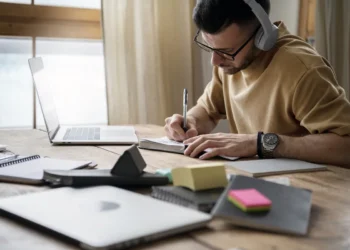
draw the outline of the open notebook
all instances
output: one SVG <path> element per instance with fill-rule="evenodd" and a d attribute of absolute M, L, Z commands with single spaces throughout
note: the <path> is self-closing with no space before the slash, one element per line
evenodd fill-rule
<path fill-rule="evenodd" d="M 30 184 L 39 184 L 44 182 L 43 179 L 44 170 L 69 170 L 82 168 L 89 167 L 90 161 L 85 161 L 67 160 L 50 158 L 42 157 L 38 155 L 33 155 L 31 156 L 23 157 L 20 156 L 10 160 L 4 161 L 0 161 L 0 181 L 13 182 L 23 183 Z"/>
<path fill-rule="evenodd" d="M 162 137 L 160 138 L 142 138 L 139 143 L 139 148 L 144 149 L 156 150 L 161 151 L 174 153 L 183 154 L 185 150 L 187 145 L 183 144 L 183 143 L 168 139 L 167 137 Z M 235 160 L 239 158 L 240 157 L 232 157 L 220 155 L 221 158 L 229 160 Z M 208 152 L 212 149 L 206 149 L 205 152 Z"/>

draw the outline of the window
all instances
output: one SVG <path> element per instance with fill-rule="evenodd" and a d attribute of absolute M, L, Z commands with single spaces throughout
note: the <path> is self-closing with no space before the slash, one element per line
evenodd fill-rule
<path fill-rule="evenodd" d="M 33 90 L 30 71 L 29 70 L 27 61 L 32 55 L 32 38 L 19 38 L 0 37 L 0 123 L 1 127 L 33 127 Z"/>
<path fill-rule="evenodd" d="M 97 41 L 71 40 L 64 40 L 37 38 L 36 43 L 36 51 L 37 55 L 42 57 L 55 93 L 55 98 L 59 119 L 62 124 L 106 124 L 107 118 L 107 111 L 105 97 L 106 91 L 104 81 L 103 53 L 102 42 Z M 37 122 L 38 126 L 44 125 L 40 108 L 41 107 L 37 106 L 37 112 L 40 118 Z"/>
<path fill-rule="evenodd" d="M 59 118 L 62 124 L 107 124 L 107 111 L 104 64 L 100 17 L 100 0 L 18 0 L 4 1 L 0 0 L 0 128 L 35 128 L 44 125 L 40 106 L 35 94 L 28 64 L 28 58 L 36 56 L 43 58 L 46 70 L 50 76 L 50 83 L 55 91 L 54 95 Z"/>

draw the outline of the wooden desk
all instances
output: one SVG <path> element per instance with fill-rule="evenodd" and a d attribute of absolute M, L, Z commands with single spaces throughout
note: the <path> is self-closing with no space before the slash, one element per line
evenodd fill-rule
<path fill-rule="evenodd" d="M 274 234 L 239 228 L 219 220 L 215 220 L 209 224 L 207 228 L 199 230 L 140 246 L 135 249 L 179 249 L 183 250 L 192 249 L 205 250 L 228 249 L 238 247 L 247 250 L 254 249 L 258 250 L 265 249 L 303 249 L 350 249 L 350 170 L 336 167 L 330 167 L 330 171 L 285 175 L 289 177 L 293 186 L 311 189 L 313 193 L 313 204 L 308 236 L 300 237 Z M 92 160 L 98 163 L 98 168 L 111 168 L 117 159 L 129 146 L 51 146 L 45 132 L 37 130 L 0 130 L 0 143 L 8 145 L 10 150 L 20 154 L 35 154 L 72 159 L 81 159 Z M 0 218 L 0 249 L 77 249 L 76 247 L 42 232 L 37 231 L 6 218 Z M 159 168 L 166 168 L 180 166 L 184 164 L 203 162 L 197 159 L 192 159 L 181 155 L 151 151 L 140 150 L 148 166 L 146 170 L 152 172 Z M 48 188 L 4 183 L 0 183 L 0 197 L 12 196 L 24 193 L 41 191 Z M 163 135 L 162 127 L 149 125 L 145 126 L 136 126 L 138 137 Z M 227 170 L 234 173 L 232 169 Z"/>

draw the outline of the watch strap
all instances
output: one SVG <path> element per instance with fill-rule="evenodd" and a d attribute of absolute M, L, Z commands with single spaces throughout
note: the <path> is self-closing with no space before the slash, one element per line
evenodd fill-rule
<path fill-rule="evenodd" d="M 273 151 L 267 150 L 262 147 L 262 152 L 264 160 L 265 159 L 270 159 L 274 158 L 274 156 Z"/>
<path fill-rule="evenodd" d="M 264 158 L 262 150 L 263 150 L 262 147 L 263 147 L 262 144 L 262 136 L 264 133 L 260 131 L 259 131 L 257 135 L 257 153 L 259 158 L 262 159 Z"/>

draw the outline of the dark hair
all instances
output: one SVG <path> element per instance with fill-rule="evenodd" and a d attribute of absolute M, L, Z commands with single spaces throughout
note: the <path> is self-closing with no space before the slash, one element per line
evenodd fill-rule
<path fill-rule="evenodd" d="M 249 6 L 242 0 L 197 0 L 197 3 L 193 11 L 193 19 L 198 28 L 203 31 L 207 33 L 214 34 L 219 32 L 231 25 L 231 24 L 236 23 L 239 25 L 243 25 L 248 24 L 253 21 L 257 20 L 254 14 L 251 10 Z M 265 11 L 269 14 L 270 10 L 270 0 L 254 0 L 262 6 Z"/>

